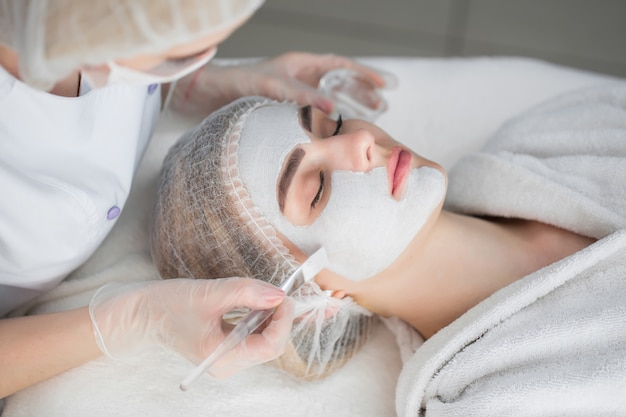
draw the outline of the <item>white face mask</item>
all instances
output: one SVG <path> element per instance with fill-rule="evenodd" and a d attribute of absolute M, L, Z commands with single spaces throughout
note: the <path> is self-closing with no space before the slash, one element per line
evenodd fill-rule
<path fill-rule="evenodd" d="M 280 211 L 276 196 L 276 184 L 286 155 L 290 153 L 297 144 L 311 142 L 298 123 L 297 107 L 293 105 L 279 104 L 259 108 L 249 115 L 242 130 L 238 151 L 239 173 L 254 204 L 274 227 L 308 256 L 324 245 L 329 259 L 329 269 L 352 280 L 362 280 L 370 277 L 390 266 L 417 234 L 444 197 L 446 188 L 445 176 L 438 170 L 428 167 L 413 169 L 409 175 L 404 198 L 398 202 L 389 195 L 386 167 L 375 168 L 368 173 L 341 171 L 332 172 L 331 180 L 331 194 L 327 205 L 313 224 L 306 226 L 293 226 Z"/>
<path fill-rule="evenodd" d="M 423 167 L 412 170 L 409 176 L 404 198 L 400 202 L 393 199 L 389 193 L 387 171 L 384 166 L 366 173 L 342 171 L 333 172 L 331 180 L 331 195 L 326 206 L 314 223 L 307 226 L 293 226 L 282 214 L 274 212 L 270 220 L 279 231 L 306 254 L 310 255 L 321 246 L 325 247 L 329 260 L 329 269 L 347 278 L 354 280 L 363 280 L 381 272 L 392 264 L 415 237 L 444 197 L 446 186 L 445 178 L 439 170 L 429 167 Z"/>
<path fill-rule="evenodd" d="M 168 83 L 179 79 L 195 71 L 203 66 L 213 58 L 217 51 L 217 47 L 214 47 L 202 53 L 188 58 L 167 60 L 149 70 L 141 71 L 121 66 L 112 61 L 108 62 L 109 73 L 96 70 L 88 69 L 83 70 L 82 74 L 86 79 L 92 88 L 98 88 L 107 85 L 119 84 L 134 85 L 144 85 Z"/>

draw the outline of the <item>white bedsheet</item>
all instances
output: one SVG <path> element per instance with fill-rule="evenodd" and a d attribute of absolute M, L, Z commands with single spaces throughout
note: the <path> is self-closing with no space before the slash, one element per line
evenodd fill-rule
<path fill-rule="evenodd" d="M 396 382 L 404 359 L 420 341 L 404 329 L 395 327 L 401 346 L 385 327 L 380 327 L 373 338 L 358 355 L 341 370 L 327 379 L 313 383 L 298 381 L 268 366 L 260 366 L 222 382 L 203 377 L 187 392 L 178 391 L 178 384 L 192 366 L 169 353 L 156 351 L 126 361 L 96 360 L 9 397 L 2 413 L 3 417 L 32 416 L 138 416 L 318 416 L 322 415 L 375 417 L 395 416 L 394 397 Z M 398 74 L 399 88 L 385 93 L 390 103 L 390 111 L 378 121 L 390 134 L 422 154 L 449 168 L 465 153 L 482 145 L 490 134 L 507 118 L 551 96 L 570 90 L 604 81 L 607 77 L 551 65 L 533 60 L 512 58 L 434 59 L 405 58 L 369 58 L 362 61 Z M 148 227 L 156 177 L 164 154 L 181 132 L 189 126 L 189 122 L 169 114 L 161 120 L 154 138 L 143 160 L 127 204 L 113 232 L 94 256 L 53 291 L 24 308 L 19 313 L 42 313 L 85 305 L 98 287 L 111 280 L 130 281 L 155 279 L 156 272 L 150 261 L 148 246 Z"/>

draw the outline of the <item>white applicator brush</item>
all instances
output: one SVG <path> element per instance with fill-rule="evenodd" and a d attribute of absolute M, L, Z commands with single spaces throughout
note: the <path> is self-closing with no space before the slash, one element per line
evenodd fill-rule
<path fill-rule="evenodd" d="M 268 309 L 266 310 L 258 310 L 252 311 L 245 316 L 207 358 L 184 379 L 180 385 L 181 390 L 187 390 L 193 381 L 194 381 L 214 364 L 243 341 L 274 313 L 275 309 Z M 325 249 L 322 247 L 313 254 L 280 285 L 280 288 L 288 295 L 305 283 L 313 279 L 321 270 L 327 266 L 328 261 Z"/>

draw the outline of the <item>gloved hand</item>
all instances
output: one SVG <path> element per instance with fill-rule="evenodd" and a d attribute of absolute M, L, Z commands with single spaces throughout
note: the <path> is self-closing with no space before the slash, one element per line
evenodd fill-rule
<path fill-rule="evenodd" d="M 188 76 L 177 82 L 171 104 L 177 111 L 190 115 L 204 116 L 240 97 L 256 95 L 268 97 L 281 101 L 285 100 L 294 101 L 301 105 L 312 105 L 329 114 L 333 111 L 334 103 L 316 90 L 320 79 L 328 71 L 339 68 L 354 69 L 372 81 L 374 85 L 381 88 L 385 86 L 385 78 L 376 71 L 347 58 L 330 54 L 322 55 L 299 52 L 290 52 L 268 60 L 253 60 L 234 65 L 221 65 L 209 64 L 196 73 Z"/>
<path fill-rule="evenodd" d="M 271 360 L 283 353 L 291 329 L 293 317 L 293 304 L 277 287 L 259 280 L 243 278 L 227 278 L 211 280 L 191 279 L 171 279 L 124 285 L 110 284 L 103 287 L 93 296 L 89 308 L 96 341 L 101 350 L 109 357 L 127 356 L 155 345 L 159 345 L 177 352 L 196 364 L 201 363 L 227 334 L 223 329 L 222 315 L 238 307 L 247 307 L 251 309 L 266 309 L 278 306 L 270 323 L 259 333 L 253 334 L 216 364 L 210 371 L 215 377 L 225 377 L 239 370 Z"/>

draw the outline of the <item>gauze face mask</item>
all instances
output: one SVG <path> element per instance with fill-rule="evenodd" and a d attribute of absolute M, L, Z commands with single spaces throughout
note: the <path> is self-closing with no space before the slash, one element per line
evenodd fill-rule
<path fill-rule="evenodd" d="M 305 226 L 293 226 L 280 211 L 277 200 L 276 185 L 285 158 L 297 144 L 311 142 L 298 121 L 297 106 L 283 104 L 265 107 L 254 112 L 265 110 L 256 117 L 253 112 L 247 120 L 241 135 L 238 153 L 240 174 L 253 202 L 276 229 L 308 256 L 324 245 L 329 259 L 329 269 L 352 280 L 364 280 L 389 267 L 412 240 L 444 197 L 446 185 L 445 177 L 439 170 L 428 167 L 413 169 L 409 176 L 404 198 L 398 202 L 389 194 L 386 167 L 376 168 L 367 173 L 343 171 L 336 171 L 331 174 L 331 194 L 327 205 L 313 224 Z M 273 151 L 262 151 L 263 155 L 257 153 L 267 147 Z"/>
<path fill-rule="evenodd" d="M 107 85 L 119 84 L 134 85 L 141 85 L 160 84 L 172 82 L 181 78 L 193 72 L 201 67 L 211 60 L 215 55 L 218 47 L 214 47 L 204 52 L 187 58 L 177 59 L 170 59 L 163 62 L 150 70 L 142 71 L 137 70 L 118 65 L 113 61 L 108 62 L 109 72 L 107 73 L 100 71 L 87 69 L 82 71 L 82 75 L 85 76 L 89 84 L 93 88 L 98 88 Z"/>

